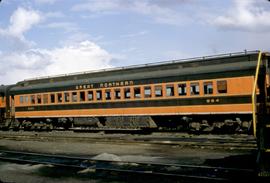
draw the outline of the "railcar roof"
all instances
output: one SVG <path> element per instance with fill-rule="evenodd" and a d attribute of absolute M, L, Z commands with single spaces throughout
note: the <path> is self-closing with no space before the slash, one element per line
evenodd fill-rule
<path fill-rule="evenodd" d="M 6 94 L 8 89 L 13 87 L 15 85 L 0 85 L 0 93 L 1 95 L 5 95 Z"/>
<path fill-rule="evenodd" d="M 6 86 L 2 85 L 0 85 L 0 94 L 4 94 L 6 90 Z"/>
<path fill-rule="evenodd" d="M 65 74 L 50 76 L 38 77 L 34 78 L 26 79 L 22 82 L 26 82 L 39 81 L 54 79 L 58 79 L 70 77 L 74 77 L 83 75 L 99 73 L 115 71 L 119 71 L 126 70 L 144 68 L 149 67 L 153 67 L 171 64 L 180 63 L 196 62 L 209 60 L 216 59 L 222 59 L 226 58 L 243 56 L 250 55 L 258 54 L 260 52 L 257 50 L 253 51 L 239 52 L 232 53 L 222 54 L 197 57 L 182 59 L 166 61 L 151 63 L 136 65 L 127 66 L 103 69 L 93 70 L 81 72 L 77 72 L 73 73 Z M 18 83 L 22 83 L 20 82 L 18 82 Z"/>

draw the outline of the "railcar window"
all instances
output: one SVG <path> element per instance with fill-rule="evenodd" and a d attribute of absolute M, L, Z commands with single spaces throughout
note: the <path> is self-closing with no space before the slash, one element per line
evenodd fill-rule
<path fill-rule="evenodd" d="M 109 90 L 105 90 L 105 96 L 106 100 L 111 100 L 111 91 Z"/>
<path fill-rule="evenodd" d="M 187 93 L 187 85 L 185 84 L 178 84 L 178 95 L 181 96 L 188 94 Z"/>
<path fill-rule="evenodd" d="M 227 81 L 225 80 L 221 80 L 223 81 L 217 81 L 217 89 L 218 93 L 227 93 Z"/>
<path fill-rule="evenodd" d="M 87 95 L 88 101 L 92 101 L 93 99 L 93 91 L 88 91 L 88 97 Z"/>
<path fill-rule="evenodd" d="M 97 100 L 102 100 L 102 92 L 103 91 L 99 90 L 97 91 L 96 92 L 96 96 Z"/>
<path fill-rule="evenodd" d="M 50 94 L 50 101 L 51 103 L 55 103 L 55 94 Z"/>
<path fill-rule="evenodd" d="M 85 92 L 83 91 L 81 92 L 80 93 L 80 101 L 85 101 Z"/>
<path fill-rule="evenodd" d="M 28 101 L 28 96 L 25 96 L 24 100 L 27 105 L 28 103 L 29 99 Z"/>
<path fill-rule="evenodd" d="M 115 93 L 115 99 L 121 99 L 121 94 L 120 89 L 116 89 L 113 91 L 115 91 L 114 95 Z"/>
<path fill-rule="evenodd" d="M 70 94 L 68 93 L 64 93 L 64 102 L 70 102 Z"/>
<path fill-rule="evenodd" d="M 162 86 L 155 86 L 155 97 L 162 97 Z"/>
<path fill-rule="evenodd" d="M 35 95 L 32 95 L 30 96 L 31 104 L 35 104 Z"/>
<path fill-rule="evenodd" d="M 151 87 L 150 86 L 146 86 L 145 88 L 144 86 L 144 97 L 146 98 L 150 98 L 151 96 Z"/>
<path fill-rule="evenodd" d="M 141 98 L 141 88 L 139 87 L 135 87 L 134 90 L 134 98 Z"/>
<path fill-rule="evenodd" d="M 190 87 L 191 91 L 190 89 L 191 95 L 199 95 L 199 83 L 191 83 Z"/>
<path fill-rule="evenodd" d="M 20 96 L 20 104 L 23 104 L 24 102 L 24 97 L 22 96 Z"/>
<path fill-rule="evenodd" d="M 57 95 L 57 99 L 58 103 L 62 103 L 63 99 L 62 101 L 62 93 L 58 93 Z"/>
<path fill-rule="evenodd" d="M 72 102 L 77 102 L 77 92 L 72 92 Z"/>
<path fill-rule="evenodd" d="M 130 99 L 131 95 L 130 94 L 130 88 L 125 88 L 124 91 L 124 95 L 125 99 Z"/>
<path fill-rule="evenodd" d="M 37 95 L 37 103 L 40 104 L 41 104 L 42 100 L 41 99 L 41 95 Z"/>
<path fill-rule="evenodd" d="M 166 88 L 166 96 L 174 96 L 174 86 L 172 85 L 167 85 Z"/>
<path fill-rule="evenodd" d="M 46 104 L 48 103 L 48 94 L 43 94 L 43 103 Z"/>
<path fill-rule="evenodd" d="M 204 84 L 204 94 L 213 94 L 213 82 L 204 82 L 203 86 Z"/>

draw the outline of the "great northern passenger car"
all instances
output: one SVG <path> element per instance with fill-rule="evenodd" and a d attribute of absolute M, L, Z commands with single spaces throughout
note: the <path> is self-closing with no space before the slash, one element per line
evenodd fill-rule
<path fill-rule="evenodd" d="M 253 108 L 252 103 L 252 95 L 259 51 L 252 51 L 203 57 L 126 67 L 48 77 L 24 80 L 14 85 L 0 86 L 0 120 L 2 129 L 33 129 L 37 128 L 52 129 L 63 128 L 67 129 L 74 128 L 148 128 L 207 131 L 223 130 L 244 131 L 251 130 Z M 263 59 L 269 61 L 268 53 L 263 53 Z M 268 64 L 266 77 L 268 82 Z"/>

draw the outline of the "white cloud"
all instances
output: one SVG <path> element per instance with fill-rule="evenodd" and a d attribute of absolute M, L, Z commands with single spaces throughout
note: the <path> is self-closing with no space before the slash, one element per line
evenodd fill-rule
<path fill-rule="evenodd" d="M 29 50 L 22 52 L 13 52 L 6 54 L 2 54 L 2 61 L 6 67 L 11 67 L 5 72 L 11 72 L 9 71 L 13 68 L 20 70 L 35 70 L 41 68 L 45 65 L 49 64 L 49 55 L 44 54 L 39 50 L 31 49 L 33 50 Z"/>
<path fill-rule="evenodd" d="M 10 18 L 10 25 L 8 29 L 6 30 L 9 34 L 20 37 L 22 36 L 24 32 L 28 31 L 34 25 L 40 22 L 41 20 L 41 16 L 39 12 L 32 10 L 27 10 L 23 8 L 19 7 L 12 15 Z"/>
<path fill-rule="evenodd" d="M 112 60 L 113 56 L 93 42 L 85 41 L 78 44 L 70 46 L 66 46 L 58 48 L 50 49 L 31 49 L 23 52 L 5 53 L 0 54 L 1 57 L 0 64 L 4 66 L 4 68 L 0 68 L 5 71 L 0 73 L 0 83 L 8 84 L 15 83 L 22 80 L 33 77 L 52 75 L 63 74 L 75 72 L 85 71 L 98 69 L 111 67 L 110 62 Z"/>
<path fill-rule="evenodd" d="M 269 4 L 267 1 L 249 0 L 237 0 L 239 1 L 234 1 L 234 7 L 230 10 L 228 11 L 226 15 L 219 16 L 214 19 L 213 24 L 217 26 L 222 28 L 233 29 L 237 29 L 249 31 L 269 31 L 270 25 L 270 14 L 269 9 L 267 10 L 266 11 L 265 6 L 269 8 Z"/>
<path fill-rule="evenodd" d="M 28 78 L 49 75 L 64 74 L 74 72 L 84 71 L 110 67 L 110 61 L 116 57 L 112 55 L 93 42 L 89 41 L 88 34 L 77 34 L 77 37 L 72 37 L 72 39 L 76 39 L 76 41 L 69 41 L 69 44 L 65 44 L 60 47 L 50 49 L 34 48 L 33 45 L 37 46 L 33 41 L 27 40 L 24 36 L 33 26 L 39 23 L 44 19 L 50 16 L 57 16 L 62 14 L 60 13 L 55 13 L 45 14 L 31 9 L 27 9 L 19 7 L 11 14 L 9 25 L 5 28 L 0 28 L 0 39 L 2 43 L 4 42 L 12 49 L 4 49 L 0 50 L 0 63 L 2 72 L 0 72 L 0 84 L 11 84 Z M 69 29 L 73 28 L 73 32 L 78 32 L 77 25 L 69 22 L 56 22 L 48 24 L 46 28 L 61 28 Z M 18 45 L 21 49 L 17 49 Z"/>
<path fill-rule="evenodd" d="M 121 6 L 120 0 L 109 1 L 105 1 L 93 0 L 95 1 L 84 2 L 80 4 L 74 5 L 72 8 L 72 10 L 77 11 L 85 11 L 98 12 L 109 11 L 117 9 L 119 9 Z"/>
<path fill-rule="evenodd" d="M 187 17 L 184 17 L 184 15 L 179 13 L 180 12 L 175 11 L 171 8 L 163 7 L 158 4 L 149 3 L 149 2 L 140 1 L 136 1 L 132 9 L 136 12 L 142 14 L 147 15 L 154 18 L 154 20 L 158 23 L 176 25 L 178 25 L 183 23 Z"/>
<path fill-rule="evenodd" d="M 116 14 L 120 12 L 131 12 L 147 16 L 152 19 L 156 23 L 174 25 L 183 25 L 195 23 L 205 23 L 227 29 L 240 29 L 250 31 L 268 31 L 270 24 L 270 11 L 269 2 L 266 0 L 233 0 L 226 4 L 225 5 L 233 4 L 230 10 L 224 12 L 224 2 L 214 3 L 210 0 L 204 2 L 189 0 L 172 0 L 168 1 L 158 0 L 142 0 L 138 1 L 124 0 L 88 0 L 73 6 L 72 11 L 85 11 L 91 13 L 81 16 L 87 18 L 94 18 L 103 15 L 109 15 Z M 214 4 L 218 4 L 218 7 Z"/>
<path fill-rule="evenodd" d="M 162 1 L 154 1 L 146 0 L 138 1 L 116 0 L 105 1 L 95 0 L 89 0 L 91 1 L 84 2 L 80 4 L 74 5 L 72 8 L 73 11 L 87 11 L 96 15 L 109 15 L 117 13 L 120 11 L 127 11 L 145 15 L 153 18 L 156 23 L 176 25 L 181 25 L 189 20 L 189 17 L 183 13 L 173 8 L 178 7 L 184 5 L 187 1 L 173 1 L 166 3 Z M 89 15 L 82 16 L 86 18 L 89 17 L 91 18 L 99 16 Z"/>
<path fill-rule="evenodd" d="M 17 45 L 21 45 L 23 47 L 29 47 L 34 44 L 32 41 L 29 41 L 25 39 L 24 34 L 26 32 L 32 28 L 35 25 L 41 22 L 42 18 L 41 14 L 37 11 L 32 10 L 19 7 L 14 12 L 11 16 L 9 21 L 10 23 L 7 28 L 0 28 L 0 38 L 8 40 L 10 40 L 10 42 L 17 42 Z"/>
<path fill-rule="evenodd" d="M 53 4 L 57 1 L 55 0 L 35 0 L 36 3 L 41 4 Z M 60 0 L 58 0 L 58 1 L 59 1 Z"/>
<path fill-rule="evenodd" d="M 92 70 L 103 68 L 110 67 L 110 61 L 112 57 L 109 53 L 94 43 L 89 41 L 86 41 L 82 42 L 77 45 L 60 48 L 57 48 L 53 50 L 47 52 L 50 56 L 53 63 L 54 64 L 50 64 L 47 68 L 47 73 L 52 74 L 68 73 L 73 72 Z"/>
<path fill-rule="evenodd" d="M 20 80 L 22 80 L 26 77 L 31 77 L 35 75 L 41 74 L 44 72 L 43 69 L 49 61 L 48 57 L 49 56 L 42 53 L 38 50 L 29 50 L 21 52 L 2 53 L 0 62 L 2 71 L 0 74 L 0 83 L 3 84 L 11 84 L 15 83 Z"/>

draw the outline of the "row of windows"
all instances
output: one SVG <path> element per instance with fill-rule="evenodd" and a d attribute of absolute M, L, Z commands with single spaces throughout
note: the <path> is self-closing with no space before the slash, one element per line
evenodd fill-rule
<path fill-rule="evenodd" d="M 100 90 L 81 91 L 75 92 L 67 92 L 59 93 L 41 94 L 26 96 L 20 96 L 20 104 L 28 104 L 29 102 L 32 104 L 45 104 L 52 103 L 73 102 L 77 102 L 92 101 L 97 100 L 97 101 L 105 99 L 105 100 L 130 99 L 132 94 L 135 99 L 142 98 L 142 94 L 146 98 L 151 98 L 153 94 L 155 98 L 156 97 L 160 97 L 167 96 L 165 97 L 178 96 L 183 96 L 187 95 L 187 83 L 182 83 L 177 85 L 171 84 L 166 85 L 164 89 L 161 85 L 154 86 L 153 88 L 150 86 L 139 87 L 129 88 L 129 87 L 121 89 L 120 88 L 112 89 L 105 89 L 104 93 Z M 199 95 L 201 91 L 200 90 L 200 82 L 190 83 L 190 95 Z M 217 81 L 217 93 L 227 93 L 227 80 Z M 213 82 L 212 81 L 208 82 L 203 82 L 203 94 L 213 94 Z M 154 93 L 151 91 L 154 90 Z"/>

